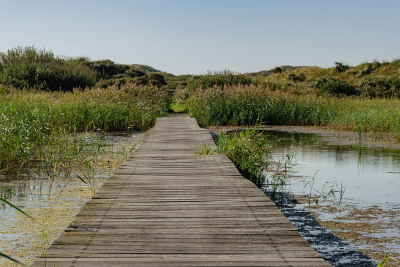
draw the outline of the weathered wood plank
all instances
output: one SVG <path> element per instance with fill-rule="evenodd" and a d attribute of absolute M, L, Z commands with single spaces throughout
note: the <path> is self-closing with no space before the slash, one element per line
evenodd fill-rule
<path fill-rule="evenodd" d="M 313 250 L 271 200 L 253 184 L 241 176 L 239 172 L 226 155 L 215 155 L 204 158 L 195 156 L 195 148 L 207 143 L 212 149 L 216 147 L 208 131 L 198 127 L 196 120 L 189 117 L 170 117 L 158 119 L 154 128 L 148 131 L 142 145 L 101 188 L 96 195 L 87 203 L 61 236 L 51 245 L 47 252 L 47 260 L 44 255 L 31 266 L 44 266 L 45 261 L 62 266 L 196 266 L 330 266 Z"/>

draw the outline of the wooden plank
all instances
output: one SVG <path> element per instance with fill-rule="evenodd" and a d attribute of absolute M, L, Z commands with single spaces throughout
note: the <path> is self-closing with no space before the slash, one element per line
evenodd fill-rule
<path fill-rule="evenodd" d="M 330 266 L 313 250 L 271 200 L 253 184 L 241 176 L 230 160 L 224 155 L 215 155 L 208 157 L 196 157 L 194 150 L 206 143 L 212 148 L 216 147 L 208 131 L 199 127 L 195 119 L 188 117 L 168 117 L 158 119 L 154 128 L 148 131 L 142 145 L 115 173 L 83 208 L 66 230 L 48 249 L 47 256 L 43 255 L 32 266 L 44 266 L 45 262 L 54 264 L 57 260 L 57 266 L 175 266 Z"/>

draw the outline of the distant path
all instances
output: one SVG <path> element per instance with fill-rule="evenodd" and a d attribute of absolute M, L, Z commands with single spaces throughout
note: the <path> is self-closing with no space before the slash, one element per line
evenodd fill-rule
<path fill-rule="evenodd" d="M 194 118 L 174 116 L 158 119 L 154 128 L 148 131 L 144 142 L 139 148 L 103 186 L 99 191 L 83 208 L 63 234 L 49 247 L 47 254 L 47 266 L 53 266 L 57 259 L 57 267 L 106 266 L 331 266 L 322 259 L 299 234 L 295 228 L 270 199 L 250 181 L 242 177 L 231 161 L 224 155 L 212 156 L 208 158 L 196 158 L 193 149 L 207 143 L 211 147 L 216 147 L 208 131 L 199 127 Z M 43 254 L 32 266 L 44 266 L 45 259 Z"/>

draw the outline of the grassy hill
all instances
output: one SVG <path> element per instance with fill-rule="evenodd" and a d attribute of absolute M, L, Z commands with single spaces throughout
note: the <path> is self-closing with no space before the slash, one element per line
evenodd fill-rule
<path fill-rule="evenodd" d="M 248 73 L 244 73 L 248 76 L 253 77 L 266 77 L 274 73 L 275 73 L 278 68 L 282 70 L 284 72 L 294 70 L 299 68 L 303 68 L 306 66 L 298 66 L 282 65 L 284 66 L 277 67 L 273 69 L 269 70 L 263 70 L 258 72 Z"/>

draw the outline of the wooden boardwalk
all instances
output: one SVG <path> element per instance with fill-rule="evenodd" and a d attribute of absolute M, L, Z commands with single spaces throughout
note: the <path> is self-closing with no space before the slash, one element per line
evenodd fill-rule
<path fill-rule="evenodd" d="M 224 155 L 219 155 L 208 158 L 195 158 L 194 149 L 205 144 L 216 148 L 209 132 L 199 127 L 195 119 L 188 117 L 165 117 L 157 120 L 155 127 L 147 132 L 145 140 L 139 148 L 103 186 L 98 192 L 83 208 L 66 230 L 49 248 L 47 254 L 47 266 L 53 266 L 57 259 L 57 267 L 102 266 L 306 266 L 331 266 L 323 260 L 319 254 L 312 249 L 270 199 L 251 182 L 242 177 L 231 161 Z M 45 256 L 43 255 L 32 266 L 44 266 Z"/>

